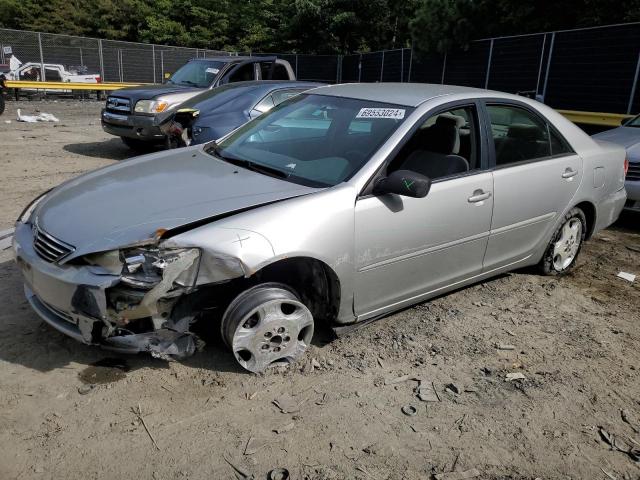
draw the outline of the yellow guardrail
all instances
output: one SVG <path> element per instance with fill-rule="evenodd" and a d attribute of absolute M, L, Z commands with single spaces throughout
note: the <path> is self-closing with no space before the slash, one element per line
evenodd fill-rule
<path fill-rule="evenodd" d="M 596 125 L 616 127 L 620 126 L 623 121 L 633 117 L 631 115 L 595 112 L 590 112 L 566 110 L 559 110 L 557 111 L 575 123 L 592 125 Z"/>
<path fill-rule="evenodd" d="M 28 81 L 13 81 L 9 80 L 5 82 L 6 88 L 23 89 L 54 90 L 79 90 L 102 91 L 106 91 L 117 90 L 122 88 L 139 86 L 145 84 L 139 83 L 117 83 L 113 82 L 97 83 L 65 82 L 50 82 Z"/>

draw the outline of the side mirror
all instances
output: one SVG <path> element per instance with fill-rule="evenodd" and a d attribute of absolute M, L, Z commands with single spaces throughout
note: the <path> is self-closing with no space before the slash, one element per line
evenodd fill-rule
<path fill-rule="evenodd" d="M 415 172 L 407 170 L 398 170 L 393 172 L 388 176 L 379 180 L 375 185 L 373 191 L 373 195 L 380 195 L 392 193 L 397 195 L 415 198 L 424 198 L 429 192 L 431 185 L 431 179 L 425 176 Z"/>

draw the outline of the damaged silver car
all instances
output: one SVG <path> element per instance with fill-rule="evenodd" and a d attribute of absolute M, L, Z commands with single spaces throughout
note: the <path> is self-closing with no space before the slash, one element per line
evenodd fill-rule
<path fill-rule="evenodd" d="M 624 204 L 624 149 L 592 139 L 552 109 L 526 98 L 483 90 L 436 85 L 404 84 L 357 84 L 323 87 L 295 96 L 216 142 L 143 156 L 74 178 L 36 199 L 18 218 L 14 240 L 15 256 L 24 276 L 26 296 L 34 310 L 51 326 L 79 341 L 125 352 L 147 352 L 162 358 L 191 356 L 201 344 L 193 329 L 197 322 L 215 326 L 241 366 L 254 372 L 301 358 L 313 338 L 314 328 L 322 323 L 341 331 L 440 294 L 516 268 L 538 264 L 543 274 L 562 275 L 574 266 L 583 241 L 616 220 Z"/>

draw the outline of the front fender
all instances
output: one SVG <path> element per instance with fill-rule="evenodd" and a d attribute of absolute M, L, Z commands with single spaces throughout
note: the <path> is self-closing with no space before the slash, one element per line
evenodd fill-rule
<path fill-rule="evenodd" d="M 267 238 L 256 232 L 239 228 L 230 228 L 211 225 L 206 225 L 168 239 L 161 244 L 162 247 L 173 248 L 198 247 L 201 251 L 200 264 L 196 284 L 200 285 L 212 283 L 217 283 L 239 277 L 248 277 L 254 274 L 257 269 L 256 266 L 265 264 L 273 258 L 275 254 L 273 247 Z"/>

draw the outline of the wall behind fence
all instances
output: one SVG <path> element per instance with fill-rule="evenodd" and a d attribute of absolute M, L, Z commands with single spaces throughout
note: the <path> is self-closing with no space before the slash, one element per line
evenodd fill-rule
<path fill-rule="evenodd" d="M 417 55 L 410 49 L 399 49 L 342 56 L 332 55 L 273 54 L 289 61 L 300 80 L 310 80 L 330 83 L 345 82 L 417 82 L 455 84 L 511 92 L 534 92 L 553 108 L 616 113 L 635 113 L 640 111 L 640 23 L 479 40 L 471 43 L 468 49 L 451 51 L 445 55 Z M 104 81 L 158 83 L 190 59 L 235 54 L 230 52 L 106 40 L 3 29 L 0 30 L 0 63 L 8 63 L 1 48 L 8 45 L 22 62 L 55 63 L 86 66 L 90 73 L 99 73 Z"/>

